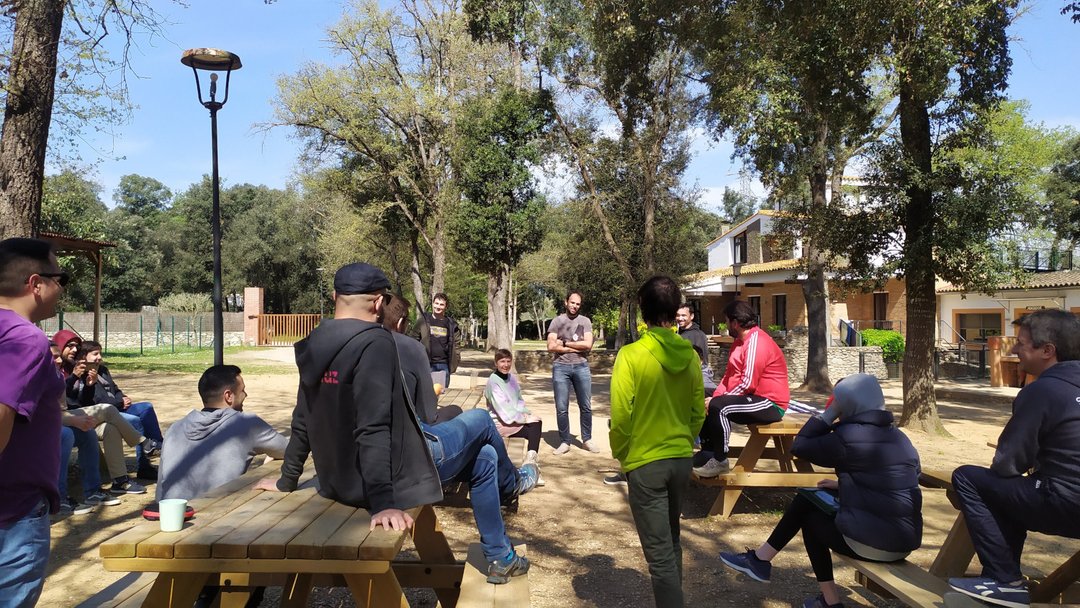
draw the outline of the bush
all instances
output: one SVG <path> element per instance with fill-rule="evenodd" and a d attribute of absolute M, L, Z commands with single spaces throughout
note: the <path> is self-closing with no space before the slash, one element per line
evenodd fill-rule
<path fill-rule="evenodd" d="M 865 329 L 859 332 L 864 346 L 881 346 L 883 353 L 883 358 L 885 362 L 900 362 L 903 358 L 905 347 L 905 342 L 902 334 L 894 330 L 872 329 Z"/>

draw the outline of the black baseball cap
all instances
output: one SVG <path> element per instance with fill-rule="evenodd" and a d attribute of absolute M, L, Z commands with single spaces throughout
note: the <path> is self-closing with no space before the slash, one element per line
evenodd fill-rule
<path fill-rule="evenodd" d="M 390 283 L 384 272 L 377 267 L 363 262 L 358 262 L 341 267 L 336 273 L 334 279 L 334 289 L 336 293 L 342 295 L 365 294 L 375 293 L 390 287 Z"/>

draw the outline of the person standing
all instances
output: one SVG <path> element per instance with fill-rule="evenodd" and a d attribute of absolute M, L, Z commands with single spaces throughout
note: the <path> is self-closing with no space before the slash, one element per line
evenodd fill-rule
<path fill-rule="evenodd" d="M 708 411 L 702 434 L 702 449 L 698 456 L 704 463 L 694 468 L 694 473 L 703 478 L 712 478 L 728 471 L 730 467 L 727 457 L 732 422 L 743 424 L 766 424 L 780 421 L 786 412 L 790 398 L 786 361 L 782 351 L 769 335 L 758 326 L 757 315 L 749 303 L 735 299 L 724 308 L 729 334 L 735 339 L 731 346 L 726 372 L 707 407 Z"/>
<path fill-rule="evenodd" d="M 49 514 L 58 512 L 60 504 L 58 481 L 60 450 L 62 401 L 65 387 L 63 377 L 54 363 L 47 336 L 34 324 L 53 316 L 70 275 L 60 269 L 50 243 L 36 239 L 14 238 L 0 241 L 0 409 L 0 512 L 0 606 L 35 606 L 42 591 L 50 547 Z"/>
<path fill-rule="evenodd" d="M 1080 448 L 1080 319 L 1065 310 L 1039 310 L 1013 322 L 1019 327 L 1013 353 L 1018 356 L 1020 370 L 1037 378 L 1022 389 L 1013 402 L 1012 415 L 1001 432 L 990 468 L 968 465 L 957 468 L 952 475 L 953 486 L 982 569 L 980 577 L 948 579 L 951 588 L 989 603 L 1007 606 L 1028 606 L 1029 598 L 1019 563 L 1028 531 L 1080 539 Z"/>
<path fill-rule="evenodd" d="M 572 385 L 575 393 L 579 409 L 581 438 L 584 449 L 595 453 L 600 451 L 591 438 L 592 428 L 591 395 L 591 375 L 587 356 L 593 345 L 593 335 L 591 321 L 587 316 L 580 314 L 582 299 L 580 292 L 570 291 L 565 300 L 566 312 L 557 316 L 549 325 L 547 337 L 547 350 L 553 354 L 552 377 L 560 445 L 552 451 L 557 455 L 565 454 L 570 450 L 571 438 L 569 424 L 569 393 Z"/>
<path fill-rule="evenodd" d="M 697 355 L 689 342 L 678 337 L 671 329 L 681 296 L 679 288 L 670 277 L 655 276 L 644 283 L 638 291 L 639 306 L 647 329 L 637 341 L 623 347 L 618 353 L 611 376 L 611 424 L 609 435 L 612 454 L 619 462 L 627 480 L 630 507 L 650 572 L 656 606 L 666 608 L 683 607 L 680 517 L 684 492 L 690 478 L 694 438 L 699 432 L 705 416 L 702 404 L 704 393 Z"/>
<path fill-rule="evenodd" d="M 679 307 L 675 318 L 678 329 L 678 334 L 685 339 L 690 341 L 701 360 L 701 371 L 706 393 L 710 395 L 715 391 L 716 386 L 709 363 L 708 337 L 694 320 L 694 314 L 689 304 L 684 303 Z"/>
<path fill-rule="evenodd" d="M 454 320 L 447 314 L 448 296 L 440 291 L 433 296 L 431 312 L 424 312 L 418 319 L 415 336 L 421 341 L 427 351 L 433 381 L 449 387 L 450 377 L 457 369 L 460 357 L 457 345 L 460 338 L 460 329 Z"/>

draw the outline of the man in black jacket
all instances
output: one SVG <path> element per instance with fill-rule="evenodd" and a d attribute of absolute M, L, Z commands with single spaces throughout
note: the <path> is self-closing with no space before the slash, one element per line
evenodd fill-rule
<path fill-rule="evenodd" d="M 675 320 L 678 328 L 678 335 L 691 342 L 701 361 L 701 369 L 706 396 L 711 396 L 717 387 L 712 375 L 712 370 L 709 364 L 708 337 L 694 320 L 694 314 L 689 304 L 684 303 L 678 308 Z"/>
<path fill-rule="evenodd" d="M 380 324 L 384 303 L 389 297 L 389 281 L 380 269 L 365 263 L 352 263 L 337 270 L 334 282 L 335 318 L 323 321 L 309 337 L 297 343 L 295 348 L 300 377 L 300 386 L 281 475 L 279 480 L 263 480 L 256 488 L 279 491 L 294 491 L 309 453 L 313 456 L 321 495 L 349 505 L 371 510 L 371 527 L 381 526 L 398 530 L 410 528 L 414 521 L 404 510 L 442 500 L 441 482 L 416 416 L 408 404 L 393 336 Z"/>
<path fill-rule="evenodd" d="M 989 603 L 1006 606 L 1027 606 L 1030 598 L 1021 573 L 1020 559 L 1028 530 L 1080 539 L 1080 365 L 1080 319 L 1064 310 L 1040 310 L 1013 322 L 1019 328 L 1013 353 L 1019 357 L 1021 370 L 1038 378 L 1019 393 L 1013 404 L 1013 414 L 1001 433 L 990 469 L 966 464 L 953 473 L 953 485 L 983 570 L 980 578 L 950 578 L 950 587 Z"/>
<path fill-rule="evenodd" d="M 430 368 L 433 380 L 440 383 L 445 387 L 449 387 L 451 375 L 456 371 L 460 358 L 458 343 L 460 336 L 460 328 L 447 313 L 448 305 L 448 296 L 440 291 L 433 296 L 432 310 L 418 315 L 414 336 L 422 343 L 428 354 Z"/>

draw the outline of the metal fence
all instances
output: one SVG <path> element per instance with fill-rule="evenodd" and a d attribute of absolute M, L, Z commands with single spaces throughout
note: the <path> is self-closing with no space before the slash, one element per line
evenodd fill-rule
<path fill-rule="evenodd" d="M 140 313 L 112 312 L 102 313 L 100 339 L 104 352 L 137 352 L 141 354 L 149 352 L 173 352 L 213 348 L 213 317 L 211 313 Z M 85 339 L 93 338 L 93 313 L 61 313 L 38 324 L 49 337 L 62 328 L 73 330 Z M 241 345 L 243 341 L 243 313 L 223 313 L 225 346 Z"/>

